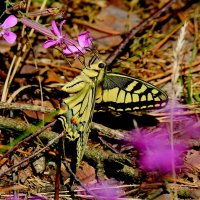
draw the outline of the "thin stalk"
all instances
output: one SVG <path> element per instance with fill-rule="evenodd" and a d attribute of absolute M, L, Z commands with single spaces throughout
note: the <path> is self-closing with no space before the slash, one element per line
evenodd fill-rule
<path fill-rule="evenodd" d="M 184 39 L 186 31 L 187 24 L 186 22 L 182 28 L 181 28 L 179 37 L 177 43 L 176 47 L 173 52 L 174 56 L 174 63 L 172 75 L 172 88 L 173 86 L 172 94 L 172 98 L 170 120 L 170 141 L 172 153 L 173 156 L 175 154 L 174 147 L 174 122 L 173 124 L 174 116 L 174 111 L 176 99 L 180 96 L 180 93 L 182 89 L 182 87 L 180 83 L 178 81 L 180 75 L 179 70 L 180 72 L 180 66 L 182 55 L 183 46 L 184 42 Z M 176 175 L 174 159 L 173 158 L 171 162 L 172 168 L 172 175 L 175 181 L 176 179 Z M 174 191 L 174 198 L 177 199 L 178 199 L 177 194 L 176 181 L 173 183 L 175 184 Z"/>

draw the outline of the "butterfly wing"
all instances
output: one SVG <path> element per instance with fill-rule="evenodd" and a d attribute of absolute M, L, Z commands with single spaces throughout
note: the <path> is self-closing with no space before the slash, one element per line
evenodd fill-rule
<path fill-rule="evenodd" d="M 164 107 L 167 103 L 167 98 L 168 100 L 167 94 L 160 89 L 151 84 L 136 78 L 114 73 L 107 73 L 104 79 L 103 84 L 99 86 L 97 90 L 95 110 L 105 110 L 109 109 L 117 111 L 132 111 L 149 109 L 160 108 Z"/>
<path fill-rule="evenodd" d="M 60 111 L 60 115 L 58 118 L 61 122 L 64 129 L 66 133 L 66 137 L 71 141 L 74 141 L 76 144 L 76 159 L 74 156 L 73 162 L 73 167 L 72 165 L 73 171 L 75 171 L 79 165 L 82 159 L 85 149 L 89 135 L 90 130 L 90 126 L 94 110 L 96 91 L 96 87 L 94 87 L 96 80 L 89 80 L 87 83 L 84 77 L 79 76 L 79 77 L 65 86 L 64 86 L 63 90 L 71 93 L 76 92 L 73 95 L 65 99 L 63 99 L 63 105 L 64 109 Z"/>
<path fill-rule="evenodd" d="M 93 116 L 96 97 L 96 90 L 98 86 L 102 81 L 105 73 L 106 68 L 106 64 L 100 61 L 99 62 L 91 64 L 85 67 L 79 76 L 78 76 L 70 82 L 66 83 L 62 89 L 64 91 L 72 95 L 71 96 L 63 100 L 63 106 L 64 108 L 60 110 L 60 115 L 58 119 L 61 123 L 66 133 L 66 137 L 71 141 L 73 141 L 76 145 L 76 158 L 72 156 L 72 162 L 71 166 L 74 173 L 78 167 L 83 156 L 88 139 L 90 130 L 90 126 Z"/>

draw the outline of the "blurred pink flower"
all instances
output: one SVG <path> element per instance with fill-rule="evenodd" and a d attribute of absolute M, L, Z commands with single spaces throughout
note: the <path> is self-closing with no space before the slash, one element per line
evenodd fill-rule
<path fill-rule="evenodd" d="M 196 114 L 191 114 L 187 111 L 190 111 L 190 107 L 182 104 L 177 101 L 173 102 L 174 101 L 169 101 L 167 106 L 163 109 L 165 111 L 166 115 L 172 115 L 172 118 L 174 126 L 176 130 L 176 132 L 180 132 L 180 137 L 186 141 L 186 140 L 191 138 L 196 139 L 200 138 L 200 124 L 198 118 Z"/>
<path fill-rule="evenodd" d="M 87 186 L 88 191 L 92 193 L 89 194 L 93 195 L 91 194 L 95 195 L 95 199 L 100 200 L 115 200 L 124 195 L 124 191 L 120 188 L 119 187 L 119 183 L 117 181 L 109 180 L 104 180 L 106 181 L 101 181 L 95 184 Z"/>
<path fill-rule="evenodd" d="M 142 153 L 140 158 L 139 161 L 141 168 L 147 171 L 152 171 L 157 170 L 161 173 L 171 173 L 173 170 L 173 164 L 176 169 L 182 166 L 183 164 L 183 155 L 186 149 L 184 146 L 185 145 L 176 145 L 178 144 L 174 145 L 174 149 L 173 151 L 170 145 L 167 145 L 161 146 L 158 148 L 148 149 Z"/>
<path fill-rule="evenodd" d="M 13 44 L 15 41 L 17 36 L 16 35 L 16 34 L 10 31 L 10 28 L 15 26 L 17 23 L 17 19 L 14 15 L 10 15 L 10 16 L 6 18 L 3 24 L 0 24 L 0 37 L 3 37 L 9 44 Z"/>
<path fill-rule="evenodd" d="M 185 120 L 185 122 L 183 122 L 185 126 L 182 132 L 183 132 L 182 137 L 182 138 L 186 140 L 191 139 L 199 139 L 200 137 L 200 123 L 197 121 L 196 116 L 189 116 L 188 119 Z"/>
<path fill-rule="evenodd" d="M 18 194 L 17 196 L 11 195 L 4 200 L 23 200 L 27 199 L 27 198 L 25 194 Z M 32 196 L 28 198 L 30 200 L 46 200 L 48 199 L 42 196 L 34 195 L 36 196 Z"/>
<path fill-rule="evenodd" d="M 196 115 L 188 113 L 189 107 L 178 102 L 169 101 L 167 106 L 163 109 L 173 124 L 173 129 L 176 134 L 173 135 L 173 146 L 170 142 L 170 132 L 166 126 L 161 125 L 157 127 L 153 130 L 142 128 L 133 130 L 125 141 L 132 145 L 138 150 L 139 154 L 139 164 L 141 168 L 147 171 L 151 171 L 156 170 L 162 173 L 171 173 L 173 169 L 171 168 L 180 169 L 183 165 L 183 159 L 189 146 L 190 139 L 200 139 L 200 124 Z"/>
<path fill-rule="evenodd" d="M 46 200 L 48 199 L 42 196 L 36 196 L 38 195 L 34 196 L 33 196 L 28 199 L 31 200 Z"/>
<path fill-rule="evenodd" d="M 177 140 L 179 139 L 174 140 L 173 149 L 172 148 L 170 142 L 170 135 L 166 127 L 161 127 L 149 133 L 149 131 L 145 129 L 141 130 L 133 135 L 134 134 L 131 134 L 131 138 L 135 138 L 133 139 L 129 140 L 134 147 L 139 151 L 139 164 L 141 168 L 147 171 L 152 171 L 156 170 L 160 172 L 161 173 L 171 173 L 173 169 L 172 166 L 172 162 L 173 163 L 175 168 L 180 168 L 183 163 L 183 156 L 186 152 L 187 146 L 188 145 L 183 142 L 183 140 Z"/>
<path fill-rule="evenodd" d="M 65 55 L 69 55 L 74 53 L 76 56 L 85 54 L 87 50 L 89 50 L 92 44 L 92 36 L 91 38 L 88 31 L 85 31 L 83 32 L 82 33 L 78 35 L 78 43 L 75 45 L 67 45 L 67 46 L 63 51 Z"/>

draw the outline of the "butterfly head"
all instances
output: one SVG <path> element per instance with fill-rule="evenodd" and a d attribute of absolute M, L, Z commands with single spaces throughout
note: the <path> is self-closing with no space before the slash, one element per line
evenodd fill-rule
<path fill-rule="evenodd" d="M 86 67 L 83 71 L 84 74 L 91 78 L 96 78 L 96 79 L 99 84 L 100 81 L 101 83 L 105 75 L 106 71 L 106 65 L 107 67 L 106 63 L 105 63 L 101 61 L 94 63 Z"/>
<path fill-rule="evenodd" d="M 106 69 L 106 63 L 102 61 L 98 61 L 97 63 L 92 64 L 87 68 L 95 71 L 105 71 Z"/>

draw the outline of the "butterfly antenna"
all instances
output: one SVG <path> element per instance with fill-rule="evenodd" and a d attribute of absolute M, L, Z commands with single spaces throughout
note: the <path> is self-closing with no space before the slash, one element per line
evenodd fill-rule
<path fill-rule="evenodd" d="M 97 54 L 95 52 L 94 54 L 90 60 L 89 62 L 89 66 L 90 66 L 95 63 L 96 60 L 99 59 Z"/>
<path fill-rule="evenodd" d="M 80 57 L 79 55 L 78 59 L 81 64 L 85 67 L 86 67 L 85 61 L 85 57 L 83 56 L 81 56 L 83 59 L 82 61 L 80 58 Z"/>

